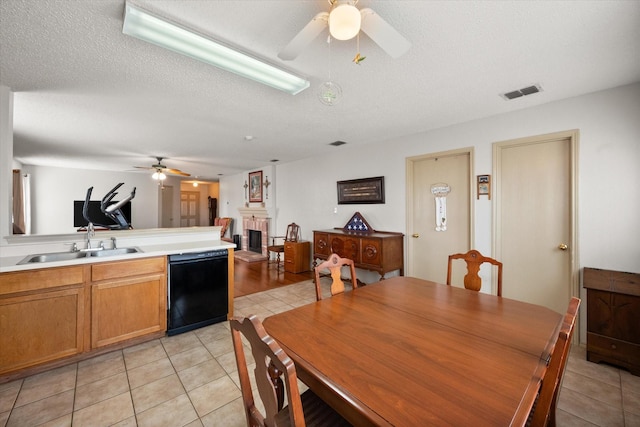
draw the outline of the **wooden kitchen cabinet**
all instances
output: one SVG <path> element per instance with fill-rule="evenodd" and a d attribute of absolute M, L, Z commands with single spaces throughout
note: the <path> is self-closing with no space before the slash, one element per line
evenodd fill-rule
<path fill-rule="evenodd" d="M 333 253 L 337 253 L 340 257 L 352 259 L 358 268 L 379 272 L 382 280 L 387 272 L 399 270 L 400 275 L 404 275 L 403 252 L 403 233 L 377 231 L 369 232 L 360 232 L 348 231 L 341 229 L 314 231 L 314 246 L 313 250 L 314 266 L 317 265 L 316 259 L 326 259 Z"/>
<path fill-rule="evenodd" d="M 97 348 L 156 332 L 165 331 L 167 325 L 166 296 L 166 257 L 161 257 L 93 264 L 91 270 L 92 281 L 91 288 L 91 347 Z"/>
<path fill-rule="evenodd" d="M 305 272 L 310 270 L 310 241 L 300 241 L 296 242 L 284 241 L 284 268 L 286 272 L 297 273 Z"/>
<path fill-rule="evenodd" d="M 87 307 L 85 303 L 85 287 L 86 269 L 82 266 L 75 266 L 6 273 L 0 274 L 0 375 L 82 353 L 87 350 L 84 331 L 87 314 Z"/>
<path fill-rule="evenodd" d="M 166 256 L 61 267 L 53 267 L 5 273 L 0 273 L 0 377 L 14 377 L 46 367 L 59 365 L 64 359 L 77 361 L 125 344 L 128 339 L 132 343 L 163 335 L 167 325 L 166 318 L 167 297 Z"/>
<path fill-rule="evenodd" d="M 640 274 L 588 268 L 583 269 L 583 285 L 587 290 L 587 360 L 598 363 L 605 362 L 626 368 L 634 375 L 640 375 L 640 308 Z"/>

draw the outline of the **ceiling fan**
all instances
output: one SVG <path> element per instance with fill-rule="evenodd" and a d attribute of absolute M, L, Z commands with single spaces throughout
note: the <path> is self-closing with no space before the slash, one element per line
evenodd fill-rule
<path fill-rule="evenodd" d="M 359 0 L 327 0 L 331 6 L 329 12 L 322 12 L 317 14 L 289 43 L 277 56 L 284 60 L 293 60 L 328 26 L 331 37 L 340 40 L 348 40 L 356 36 L 361 30 L 365 33 L 388 54 L 393 58 L 397 58 L 406 53 L 412 44 L 399 33 L 375 12 L 369 8 L 357 9 L 355 6 Z"/>
<path fill-rule="evenodd" d="M 141 169 L 154 170 L 152 177 L 158 180 L 162 180 L 166 179 L 166 173 L 174 175 L 187 176 L 192 176 L 188 173 L 183 172 L 178 169 L 169 168 L 162 164 L 163 157 L 156 157 L 157 163 L 152 165 L 148 167 L 140 166 L 133 166 L 136 168 Z"/>

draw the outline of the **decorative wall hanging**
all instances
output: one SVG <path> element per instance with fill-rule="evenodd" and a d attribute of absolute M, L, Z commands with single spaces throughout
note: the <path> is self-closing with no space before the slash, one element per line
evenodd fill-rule
<path fill-rule="evenodd" d="M 249 202 L 262 202 L 262 191 L 263 183 L 262 179 L 263 173 L 262 171 L 258 171 L 249 173 Z"/>
<path fill-rule="evenodd" d="M 431 191 L 435 198 L 435 216 L 436 224 L 435 231 L 447 231 L 446 204 L 446 196 L 450 193 L 451 189 L 449 185 L 444 183 L 439 183 L 431 185 Z"/>
<path fill-rule="evenodd" d="M 384 188 L 384 176 L 377 177 L 342 181 L 337 181 L 338 204 L 381 204 L 385 203 Z"/>
<path fill-rule="evenodd" d="M 369 232 L 374 231 L 367 222 L 364 218 L 360 212 L 356 212 L 347 223 L 343 228 L 344 230 L 348 231 L 365 232 Z"/>
<path fill-rule="evenodd" d="M 268 180 L 268 176 L 266 176 L 263 184 L 265 188 L 265 198 L 268 199 L 268 188 L 271 184 L 272 183 Z"/>
<path fill-rule="evenodd" d="M 480 195 L 487 195 L 489 200 L 491 199 L 491 175 L 477 175 L 477 199 L 480 199 Z"/>

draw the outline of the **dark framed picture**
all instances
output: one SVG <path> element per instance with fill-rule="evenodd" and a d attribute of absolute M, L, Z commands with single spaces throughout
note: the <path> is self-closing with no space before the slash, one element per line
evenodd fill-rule
<path fill-rule="evenodd" d="M 263 200 L 262 194 L 263 182 L 263 172 L 261 171 L 249 172 L 249 202 L 262 202 Z"/>
<path fill-rule="evenodd" d="M 377 177 L 342 181 L 337 181 L 338 204 L 381 204 L 385 203 L 384 186 L 384 176 Z"/>
<path fill-rule="evenodd" d="M 489 200 L 491 197 L 491 175 L 477 175 L 477 199 L 479 199 L 481 195 L 487 195 Z"/>

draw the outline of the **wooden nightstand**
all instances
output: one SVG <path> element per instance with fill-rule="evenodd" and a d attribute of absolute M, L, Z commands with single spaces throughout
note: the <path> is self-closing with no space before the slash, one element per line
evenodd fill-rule
<path fill-rule="evenodd" d="M 284 266 L 285 272 L 296 273 L 306 272 L 310 270 L 310 241 L 286 242 L 284 244 Z"/>

